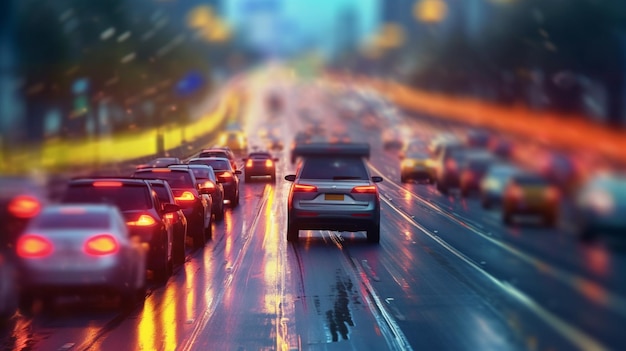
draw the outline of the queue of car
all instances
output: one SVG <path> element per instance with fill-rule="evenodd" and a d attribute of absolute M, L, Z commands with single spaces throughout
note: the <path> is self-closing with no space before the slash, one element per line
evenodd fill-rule
<path fill-rule="evenodd" d="M 400 169 L 400 179 L 403 184 L 412 181 L 425 181 L 436 186 L 437 190 L 444 195 L 450 195 L 453 189 L 458 189 L 461 197 L 477 196 L 484 209 L 500 208 L 502 221 L 505 225 L 527 223 L 518 221 L 522 217 L 532 216 L 548 227 L 555 227 L 562 216 L 562 208 L 565 201 L 573 205 L 570 215 L 578 231 L 577 235 L 584 240 L 593 240 L 604 234 L 613 235 L 626 231 L 626 223 L 620 215 L 626 208 L 626 176 L 620 172 L 583 178 L 575 161 L 563 153 L 556 152 L 542 158 L 535 168 L 531 169 L 515 163 L 515 146 L 510 140 L 495 136 L 484 130 L 472 130 L 461 136 L 446 132 L 435 136 L 426 147 L 418 142 L 409 142 L 399 154 L 401 160 Z"/>

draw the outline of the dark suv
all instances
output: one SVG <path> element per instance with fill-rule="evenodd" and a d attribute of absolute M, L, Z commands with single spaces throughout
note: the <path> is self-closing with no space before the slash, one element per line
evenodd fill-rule
<path fill-rule="evenodd" d="M 215 157 L 209 157 L 205 158 L 194 158 L 188 161 L 189 165 L 199 164 L 207 165 L 212 167 L 217 177 L 217 181 L 222 185 L 224 189 L 225 199 L 229 200 L 231 208 L 237 207 L 239 203 L 239 180 L 238 175 L 242 173 L 240 170 L 233 169 L 231 163 L 227 158 Z"/>
<path fill-rule="evenodd" d="M 138 237 L 141 242 L 148 244 L 149 249 L 147 257 L 147 268 L 153 272 L 155 281 L 165 282 L 172 273 L 173 260 L 172 251 L 174 234 L 172 225 L 164 217 L 169 213 L 173 213 L 181 209 L 177 204 L 162 204 L 152 187 L 147 181 L 129 178 L 81 178 L 70 181 L 61 202 L 74 204 L 81 203 L 102 203 L 116 205 L 123 215 L 129 228 L 131 236 Z"/>
<path fill-rule="evenodd" d="M 211 211 L 212 205 L 212 200 L 211 195 L 200 193 L 198 183 L 192 171 L 188 169 L 161 168 L 139 169 L 133 174 L 133 178 L 152 179 L 161 179 L 168 182 L 175 196 L 176 203 L 181 207 L 188 221 L 188 232 L 191 236 L 195 247 L 203 247 L 206 242 L 212 235 Z"/>

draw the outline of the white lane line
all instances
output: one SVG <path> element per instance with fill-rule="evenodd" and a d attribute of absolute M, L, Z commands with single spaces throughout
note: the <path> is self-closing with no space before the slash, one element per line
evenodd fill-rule
<path fill-rule="evenodd" d="M 384 179 L 388 181 L 387 183 L 411 194 L 413 198 L 425 204 L 438 213 L 462 226 L 502 249 L 505 250 L 545 274 L 549 275 L 572 288 L 575 291 L 599 305 L 622 316 L 626 316 L 626 299 L 619 295 L 611 292 L 599 284 L 593 281 L 583 277 L 558 268 L 538 258 L 511 246 L 476 228 L 470 223 L 466 223 L 452 216 L 444 210 L 433 204 L 423 199 L 416 194 L 398 185 L 383 175 L 381 175 Z M 369 165 L 373 169 L 377 171 L 376 167 Z"/>
<path fill-rule="evenodd" d="M 404 218 L 411 224 L 435 241 L 451 253 L 456 256 L 490 280 L 503 291 L 510 296 L 516 299 L 565 338 L 580 349 L 587 351 L 606 351 L 610 350 L 598 341 L 581 330 L 563 320 L 543 307 L 527 295 L 520 290 L 513 286 L 501 281 L 489 273 L 479 265 L 442 239 L 432 233 L 427 229 L 409 217 L 402 211 L 389 202 L 385 201 L 386 204 Z"/>
<path fill-rule="evenodd" d="M 252 240 L 253 234 L 256 230 L 260 218 L 267 203 L 269 197 L 267 195 L 270 185 L 265 185 L 263 193 L 263 199 L 261 202 L 257 212 L 247 232 L 252 234 L 249 235 L 242 248 L 238 253 L 236 258 L 228 271 L 228 276 L 224 283 L 223 287 L 216 297 L 212 300 L 211 305 L 207 306 L 203 314 L 199 320 L 195 325 L 189 337 L 182 341 L 177 349 L 183 351 L 189 351 L 200 345 L 194 345 L 203 330 L 205 330 L 212 316 L 232 283 L 234 276 L 237 272 Z"/>
<path fill-rule="evenodd" d="M 382 299 L 379 297 L 371 283 L 366 273 L 356 258 L 351 257 L 352 263 L 356 270 L 361 282 L 364 286 L 369 296 L 364 296 L 365 301 L 367 302 L 370 309 L 380 328 L 381 332 L 384 336 L 391 350 L 396 350 L 411 351 L 413 350 L 406 337 L 392 315 L 388 312 Z"/>

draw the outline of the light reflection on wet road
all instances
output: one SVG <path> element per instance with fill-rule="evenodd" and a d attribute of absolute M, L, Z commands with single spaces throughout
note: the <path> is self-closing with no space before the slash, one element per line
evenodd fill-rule
<path fill-rule="evenodd" d="M 399 183 L 398 158 L 381 150 L 378 131 L 357 126 L 351 130 L 352 136 L 372 140 L 372 167 L 387 178 L 380 186 L 382 202 L 381 245 L 366 244 L 364 233 L 338 233 L 323 231 L 302 231 L 299 244 L 287 244 L 285 238 L 287 193 L 290 185 L 281 178 L 294 170 L 288 162 L 288 149 L 281 154 L 276 183 L 259 181 L 244 184 L 242 176 L 240 207 L 227 209 L 223 222 L 214 223 L 213 238 L 202 250 L 188 251 L 187 261 L 164 286 L 152 286 L 144 306 L 121 316 L 105 307 L 78 314 L 83 303 L 67 312 L 16 318 L 2 338 L 2 349 L 33 350 L 121 350 L 346 350 L 424 349 L 431 350 L 560 350 L 625 345 L 620 327 L 624 325 L 626 286 L 620 277 L 626 267 L 624 254 L 602 247 L 582 247 L 566 229 L 504 228 L 496 213 L 482 210 L 476 199 L 460 200 L 455 196 L 442 197 L 431 185 Z M 274 127 L 290 131 L 283 140 L 287 146 L 301 122 L 294 118 Z M 328 126 L 355 122 L 341 122 L 321 106 L 319 116 Z M 413 120 L 412 127 L 432 136 L 440 127 Z M 291 92 L 287 115 L 298 114 L 297 90 Z"/>

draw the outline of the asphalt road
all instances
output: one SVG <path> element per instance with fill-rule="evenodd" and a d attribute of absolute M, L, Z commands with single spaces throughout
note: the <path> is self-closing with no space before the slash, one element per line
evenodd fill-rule
<path fill-rule="evenodd" d="M 346 129 L 354 140 L 370 142 L 373 152 L 370 162 L 372 175 L 382 175 L 381 244 L 367 244 L 364 233 L 343 233 L 324 231 L 304 231 L 298 244 L 286 242 L 286 203 L 290 184 L 282 179 L 295 171 L 286 149 L 279 154 L 276 183 L 261 179 L 241 185 L 241 206 L 226 211 L 224 222 L 214 223 L 213 238 L 204 248 L 188 252 L 185 264 L 176 268 L 173 276 L 164 286 L 151 286 L 144 305 L 121 315 L 105 301 L 68 298 L 58 301 L 54 309 L 28 318 L 17 314 L 0 332 L 0 348 L 8 350 L 450 350 L 618 350 L 626 347 L 626 336 L 621 329 L 626 323 L 626 257 L 623 248 L 607 245 L 584 245 L 579 242 L 567 217 L 553 230 L 525 222 L 509 228 L 502 224 L 498 210 L 483 211 L 477 198 L 462 199 L 457 195 L 443 196 L 427 184 L 402 184 L 399 180 L 399 161 L 395 153 L 383 151 L 379 136 L 385 124 L 365 128 L 356 120 L 340 119 L 332 108 L 332 94 L 319 85 L 308 89 L 271 81 L 272 89 L 281 91 L 288 103 L 280 116 L 266 116 L 261 99 L 251 98 L 242 122 L 253 144 L 262 142 L 256 136 L 264 129 L 277 131 L 288 146 L 296 132 L 306 124 L 300 113 L 304 107 L 330 131 Z M 445 127 L 408 115 L 404 125 L 426 140 Z M 250 79 L 249 87 L 252 97 L 263 97 L 269 83 L 261 79 Z"/>

